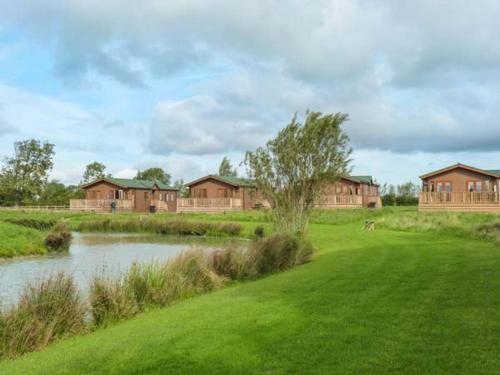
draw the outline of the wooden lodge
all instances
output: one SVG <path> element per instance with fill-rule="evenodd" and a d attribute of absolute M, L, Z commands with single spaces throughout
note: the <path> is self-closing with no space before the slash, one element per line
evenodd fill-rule
<path fill-rule="evenodd" d="M 263 203 L 259 193 L 253 181 L 241 178 L 215 175 L 208 175 L 186 184 L 189 190 L 189 198 L 178 198 L 177 212 L 219 212 L 247 210 L 260 207 Z"/>
<path fill-rule="evenodd" d="M 422 181 L 422 191 L 419 195 L 419 210 L 424 211 L 465 211 L 488 212 L 500 212 L 500 170 L 485 170 L 462 164 L 456 164 L 449 167 L 425 174 L 420 177 Z"/>
<path fill-rule="evenodd" d="M 253 181 L 248 179 L 215 175 L 208 175 L 186 184 L 189 190 L 186 198 L 177 197 L 178 190 L 156 181 L 113 178 L 103 178 L 82 186 L 85 192 L 85 199 L 75 199 L 70 201 L 70 210 L 77 211 L 109 212 L 113 211 L 160 212 L 201 212 L 212 213 L 247 210 L 270 207 L 269 203 L 263 198 Z M 378 186 L 370 176 L 346 176 L 327 187 L 324 194 L 316 204 L 316 208 L 328 209 L 345 208 L 382 207 Z"/>
<path fill-rule="evenodd" d="M 379 185 L 375 183 L 371 176 L 344 176 L 337 181 L 326 188 L 323 195 L 316 204 L 316 208 L 328 209 L 341 208 L 382 208 L 382 203 L 379 192 Z"/>
<path fill-rule="evenodd" d="M 81 211 L 94 211 L 98 212 L 123 211 L 149 212 L 152 208 L 155 211 L 161 211 L 176 212 L 177 208 L 177 189 L 168 186 L 158 181 L 126 179 L 106 177 L 82 186 L 85 192 L 85 199 L 75 199 L 70 201 L 70 210 Z"/>

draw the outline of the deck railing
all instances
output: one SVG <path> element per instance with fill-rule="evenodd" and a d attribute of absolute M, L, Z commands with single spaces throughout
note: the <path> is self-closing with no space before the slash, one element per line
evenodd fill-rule
<path fill-rule="evenodd" d="M 242 200 L 235 198 L 178 198 L 177 201 L 177 212 L 209 212 L 232 211 L 242 210 Z"/>
<path fill-rule="evenodd" d="M 500 194 L 497 192 L 422 192 L 419 196 L 419 205 L 434 204 L 457 205 L 473 205 L 484 204 L 488 205 L 495 204 L 500 204 Z"/>
<path fill-rule="evenodd" d="M 347 208 L 351 207 L 354 208 L 358 207 L 362 207 L 363 203 L 363 199 L 361 195 L 357 195 L 341 194 L 339 195 L 328 195 L 320 198 L 315 205 L 315 207 L 320 208 Z"/>
<path fill-rule="evenodd" d="M 152 205 L 156 207 L 156 209 L 158 212 L 162 212 L 169 211 L 168 202 L 161 200 L 155 200 L 151 202 Z"/>
<path fill-rule="evenodd" d="M 121 211 L 132 210 L 133 208 L 133 200 L 124 200 L 116 199 L 118 200 L 108 199 L 71 199 L 70 202 L 70 210 L 81 211 L 112 211 L 113 209 Z"/>

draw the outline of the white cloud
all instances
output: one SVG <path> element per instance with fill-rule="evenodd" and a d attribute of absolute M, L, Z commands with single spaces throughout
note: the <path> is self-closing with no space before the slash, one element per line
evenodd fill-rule
<path fill-rule="evenodd" d="M 130 168 L 126 168 L 119 170 L 113 174 L 114 177 L 121 178 L 132 178 L 136 176 L 137 172 L 137 170 L 135 169 Z"/>
<path fill-rule="evenodd" d="M 500 38 L 500 29 L 496 27 L 500 14 L 499 2 L 488 0 L 473 2 L 462 0 L 453 2 L 425 0 L 402 4 L 398 1 L 348 0 L 320 0 L 313 3 L 305 0 L 236 2 L 229 0 L 206 1 L 200 0 L 159 2 L 152 0 L 143 0 L 138 8 L 135 3 L 116 0 L 103 2 L 98 0 L 57 2 L 49 0 L 22 0 L 14 3 L 4 0 L 2 7 L 5 20 L 21 24 L 40 38 L 57 41 L 57 71 L 64 77 L 88 75 L 92 69 L 132 86 L 143 85 L 146 71 L 150 70 L 157 74 L 172 74 L 183 68 L 195 66 L 211 60 L 210 56 L 222 54 L 232 59 L 280 63 L 296 77 L 315 80 L 348 79 L 362 75 L 371 69 L 374 62 L 382 58 L 388 63 L 398 79 L 415 82 L 418 76 L 437 72 L 449 67 L 465 71 L 496 67 L 500 59 L 500 44 L 492 42 Z"/>
<path fill-rule="evenodd" d="M 81 164 L 100 159 L 118 173 L 157 160 L 176 176 L 183 177 L 212 171 L 224 153 L 238 154 L 261 145 L 289 121 L 294 111 L 303 114 L 306 109 L 350 113 L 346 128 L 358 153 L 377 155 L 401 170 L 406 167 L 393 161 L 403 158 L 408 165 L 416 161 L 421 153 L 452 161 L 464 154 L 475 161 L 470 152 L 494 154 L 500 147 L 500 107 L 500 27 L 500 4 L 494 0 L 468 1 L 421 0 L 416 2 L 366 0 L 270 1 L 236 2 L 231 0 L 143 1 L 140 6 L 118 0 L 100 1 L 0 0 L 0 20 L 46 46 L 54 61 L 54 70 L 59 78 L 73 86 L 90 82 L 98 85 L 110 78 L 148 97 L 148 101 L 122 101 L 120 87 L 110 93 L 104 88 L 93 100 L 105 99 L 107 106 L 97 113 L 79 105 L 26 94 L 16 95 L 12 88 L 0 87 L 0 101 L 8 103 L 0 114 L 0 134 L 4 143 L 13 141 L 13 135 L 1 130 L 15 126 L 20 135 L 54 140 L 62 153 L 61 166 L 78 158 Z M 215 78 L 200 80 L 181 80 L 182 75 L 210 75 L 215 72 Z M 176 88 L 166 92 L 177 77 Z M 134 109 L 138 114 L 133 121 L 129 118 Z M 366 164 L 382 171 L 383 165 Z"/>

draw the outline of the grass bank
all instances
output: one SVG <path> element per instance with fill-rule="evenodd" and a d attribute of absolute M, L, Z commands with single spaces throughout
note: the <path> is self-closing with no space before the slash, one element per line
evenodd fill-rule
<path fill-rule="evenodd" d="M 309 235 L 319 253 L 309 264 L 250 283 L 239 283 L 229 288 L 182 302 L 167 309 L 154 311 L 95 333 L 59 342 L 42 352 L 29 354 L 17 360 L 0 363 L 0 373 L 13 374 L 222 374 L 284 374 L 381 373 L 419 374 L 436 373 L 461 374 L 494 374 L 500 366 L 500 250 L 494 243 L 447 233 L 425 231 L 415 232 L 383 229 L 367 232 L 361 231 L 361 221 L 348 224 L 327 225 L 312 224 Z"/>
<path fill-rule="evenodd" d="M 44 233 L 34 229 L 0 221 L 0 257 L 9 257 L 30 255 L 37 254 L 45 254 L 47 250 L 43 243 L 45 238 Z"/>

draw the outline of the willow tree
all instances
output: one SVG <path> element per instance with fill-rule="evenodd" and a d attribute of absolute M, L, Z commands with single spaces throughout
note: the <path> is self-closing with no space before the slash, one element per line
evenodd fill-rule
<path fill-rule="evenodd" d="M 348 119 L 347 115 L 342 113 L 330 114 L 323 114 L 319 112 L 308 112 L 303 124 L 299 122 L 295 115 L 287 126 L 278 133 L 277 137 L 268 141 L 265 147 L 258 148 L 255 152 L 247 152 L 245 161 L 247 165 L 249 174 L 255 181 L 264 198 L 268 200 L 271 205 L 276 225 L 280 230 L 298 233 L 306 232 L 310 212 L 324 191 L 327 185 L 337 180 L 341 176 L 348 172 L 349 157 L 351 150 L 348 146 L 349 138 L 342 128 L 342 124 Z"/>

